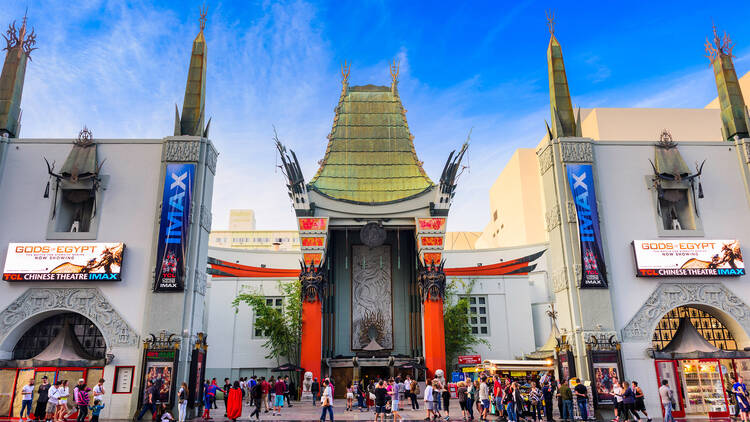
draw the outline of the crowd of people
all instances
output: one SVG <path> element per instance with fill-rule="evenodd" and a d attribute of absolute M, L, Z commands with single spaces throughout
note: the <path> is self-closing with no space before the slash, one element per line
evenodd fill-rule
<path fill-rule="evenodd" d="M 92 388 L 86 385 L 85 379 L 80 379 L 71 391 L 68 380 L 60 379 L 50 383 L 47 376 L 42 376 L 40 385 L 35 389 L 35 379 L 29 379 L 28 383 L 21 388 L 21 409 L 19 415 L 21 422 L 32 420 L 50 422 L 63 422 L 75 414 L 77 422 L 84 422 L 91 411 L 90 421 L 97 422 L 101 411 L 105 406 L 103 400 L 106 393 L 104 386 L 105 379 L 99 379 L 98 383 Z M 32 415 L 32 405 L 36 393 L 36 404 Z"/>

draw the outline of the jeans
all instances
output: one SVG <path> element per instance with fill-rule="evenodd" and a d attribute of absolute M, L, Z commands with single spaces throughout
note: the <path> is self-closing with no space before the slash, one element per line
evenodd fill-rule
<path fill-rule="evenodd" d="M 318 393 L 316 392 L 312 392 L 312 404 L 315 405 L 317 401 L 318 397 Z"/>
<path fill-rule="evenodd" d="M 536 405 L 532 405 L 532 411 L 535 415 L 535 419 L 541 420 L 543 416 L 543 410 L 544 406 L 542 402 L 537 402 Z"/>
<path fill-rule="evenodd" d="M 587 401 L 585 400 L 578 400 L 577 403 L 578 409 L 582 420 L 588 420 L 587 405 Z"/>
<path fill-rule="evenodd" d="M 22 400 L 22 405 L 20 413 L 20 418 L 23 418 L 24 413 L 24 409 L 26 409 L 26 416 L 29 417 L 31 412 L 32 400 Z"/>
<path fill-rule="evenodd" d="M 496 397 L 495 400 L 495 408 L 498 415 L 498 416 L 502 416 L 504 406 L 502 404 L 502 398 L 500 397 Z"/>
<path fill-rule="evenodd" d="M 473 409 L 474 407 L 474 400 L 471 398 L 467 398 L 467 409 L 469 413 L 470 418 L 473 419 L 474 417 Z"/>
<path fill-rule="evenodd" d="M 410 394 L 411 398 L 412 406 L 413 410 L 419 410 L 419 406 L 417 398 L 417 395 L 413 393 Z"/>
<path fill-rule="evenodd" d="M 84 422 L 87 416 L 88 412 L 88 405 L 86 404 L 79 404 L 78 407 L 78 412 L 77 421 L 80 422 Z"/>
<path fill-rule="evenodd" d="M 258 420 L 260 416 L 261 404 L 260 399 L 252 399 L 253 404 L 255 408 L 251 414 L 250 413 L 250 417 L 251 419 L 254 415 Z"/>
<path fill-rule="evenodd" d="M 183 402 L 182 403 L 178 403 L 178 421 L 181 422 L 185 422 L 187 405 L 187 400 L 183 400 Z"/>
<path fill-rule="evenodd" d="M 323 406 L 320 418 L 321 421 L 325 421 L 325 418 L 326 410 L 330 416 L 330 420 L 332 421 L 334 420 L 333 413 L 333 409 L 331 405 L 326 405 L 328 406 Z"/>
<path fill-rule="evenodd" d="M 565 420 L 572 420 L 574 419 L 573 410 L 573 404 L 572 400 L 564 400 L 562 401 L 563 407 L 562 406 L 563 411 L 561 416 Z"/>
<path fill-rule="evenodd" d="M 156 411 L 155 405 L 152 403 L 144 403 L 142 408 L 138 415 L 137 420 L 141 420 L 146 412 L 148 411 L 149 412 L 153 415 Z"/>
<path fill-rule="evenodd" d="M 506 406 L 506 410 L 507 416 L 509 421 L 517 421 L 517 417 L 515 403 L 513 402 L 509 402 Z"/>
<path fill-rule="evenodd" d="M 670 402 L 665 404 L 664 405 L 664 422 L 674 422 L 674 418 L 672 414 L 672 403 Z"/>

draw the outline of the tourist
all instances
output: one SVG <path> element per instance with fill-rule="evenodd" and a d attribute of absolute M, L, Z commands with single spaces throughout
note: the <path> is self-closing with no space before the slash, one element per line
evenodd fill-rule
<path fill-rule="evenodd" d="M 622 383 L 622 389 L 623 405 L 622 410 L 620 413 L 620 420 L 624 422 L 629 420 L 631 413 L 635 420 L 640 420 L 637 413 L 636 414 L 634 410 L 635 406 L 635 394 L 634 390 L 630 387 L 628 382 L 624 381 Z"/>
<path fill-rule="evenodd" d="M 561 381 L 558 390 L 558 395 L 562 404 L 562 409 L 561 416 L 563 420 L 568 421 L 574 419 L 573 410 L 573 394 L 568 383 L 566 379 L 561 379 Z"/>
<path fill-rule="evenodd" d="M 748 397 L 748 392 L 742 376 L 738 376 L 737 379 L 732 388 L 732 390 L 736 398 L 737 403 L 742 421 L 745 422 L 748 420 L 748 415 L 750 412 L 750 397 Z"/>
<path fill-rule="evenodd" d="M 535 421 L 539 422 L 542 418 L 543 396 L 541 390 L 539 390 L 535 381 L 532 381 L 532 385 L 531 389 L 529 393 L 530 409 L 533 414 Z"/>
<path fill-rule="evenodd" d="M 268 413 L 268 406 L 270 390 L 270 384 L 264 376 L 260 378 L 260 382 L 262 394 L 261 403 L 264 410 L 264 413 Z"/>
<path fill-rule="evenodd" d="M 319 396 L 320 390 L 320 385 L 317 378 L 314 378 L 311 386 L 312 400 L 314 406 L 317 404 Z"/>
<path fill-rule="evenodd" d="M 406 375 L 403 382 L 403 387 L 404 399 L 407 403 L 412 402 L 411 396 L 411 379 L 410 375 Z M 412 408 L 413 406 L 414 408 L 413 403 L 412 403 Z"/>
<path fill-rule="evenodd" d="M 445 388 L 448 386 L 443 386 L 441 390 L 442 402 L 442 408 L 445 409 L 445 420 L 449 420 L 450 419 L 450 415 L 449 411 L 450 407 L 450 396 L 451 396 L 450 392 L 448 388 Z"/>
<path fill-rule="evenodd" d="M 432 419 L 434 415 L 433 410 L 433 399 L 434 401 L 433 392 L 433 387 L 431 382 L 428 378 L 426 381 L 426 385 L 424 393 L 424 399 L 427 415 L 428 416 L 424 419 L 428 421 Z"/>
<path fill-rule="evenodd" d="M 243 392 L 240 386 L 239 381 L 235 381 L 231 387 L 227 389 L 226 398 L 227 407 L 226 408 L 226 417 L 231 420 L 235 422 L 240 418 L 242 412 L 243 400 Z"/>
<path fill-rule="evenodd" d="M 58 390 L 61 384 L 61 380 L 56 380 L 52 385 L 48 391 L 48 402 L 46 408 L 45 422 L 49 422 L 52 421 L 57 422 L 56 416 L 56 411 L 59 399 L 59 394 Z"/>
<path fill-rule="evenodd" d="M 443 386 L 439 379 L 433 379 L 433 412 L 436 418 L 442 418 L 441 412 L 442 406 L 441 396 Z"/>
<path fill-rule="evenodd" d="M 98 422 L 99 420 L 100 413 L 101 411 L 105 406 L 100 399 L 95 399 L 93 403 L 93 406 L 90 407 L 91 413 L 91 415 L 90 422 Z"/>
<path fill-rule="evenodd" d="M 273 392 L 275 393 L 274 406 L 275 413 L 271 414 L 281 416 L 281 410 L 284 405 L 284 393 L 286 389 L 286 385 L 281 377 L 279 377 L 274 385 Z"/>
<path fill-rule="evenodd" d="M 326 417 L 326 411 L 329 414 L 331 422 L 335 421 L 334 420 L 333 411 L 333 394 L 330 381 L 326 379 L 323 384 L 323 392 L 321 398 L 321 404 L 322 408 L 320 420 L 322 422 L 324 422 Z"/>
<path fill-rule="evenodd" d="M 644 394 L 642 390 L 639 386 L 637 381 L 632 381 L 632 388 L 635 395 L 635 399 L 633 413 L 635 415 L 637 415 L 637 412 L 641 412 L 646 417 L 648 422 L 651 422 L 652 419 L 649 416 L 646 410 L 645 402 L 644 398 Z"/>
<path fill-rule="evenodd" d="M 183 382 L 182 383 L 179 390 L 177 395 L 178 399 L 178 421 L 183 422 L 185 421 L 187 405 L 188 397 L 188 388 L 187 383 Z"/>
<path fill-rule="evenodd" d="M 380 380 L 377 385 L 373 393 L 375 396 L 375 421 L 377 422 L 382 414 L 382 420 L 385 420 L 386 407 L 388 392 L 383 380 Z"/>
<path fill-rule="evenodd" d="M 38 388 L 37 392 L 38 394 L 37 401 L 34 413 L 35 418 L 37 421 L 46 419 L 46 410 L 48 402 L 48 393 L 51 386 L 48 382 L 47 376 L 46 375 L 42 377 L 42 382 Z"/>
<path fill-rule="evenodd" d="M 399 377 L 398 376 L 394 382 L 391 378 L 394 387 L 391 393 L 391 409 L 394 422 L 396 419 L 403 420 L 403 417 L 399 414 L 400 406 L 400 395 L 402 391 L 403 385 Z"/>
<path fill-rule="evenodd" d="M 551 379 L 546 381 L 543 386 L 542 391 L 544 403 L 545 418 L 547 422 L 553 422 L 553 407 L 552 407 L 555 388 L 555 382 L 552 376 Z"/>
<path fill-rule="evenodd" d="M 576 398 L 576 401 L 581 419 L 585 421 L 588 420 L 588 407 L 587 409 L 588 401 L 588 390 L 586 386 L 582 382 L 578 382 L 574 388 L 574 394 Z"/>
<path fill-rule="evenodd" d="M 467 387 L 467 411 L 469 414 L 469 421 L 474 419 L 473 407 L 475 399 L 475 395 L 476 393 L 473 382 L 470 379 L 466 381 Z"/>
<path fill-rule="evenodd" d="M 672 391 L 668 385 L 668 380 L 664 379 L 661 383 L 662 384 L 659 389 L 659 394 L 662 405 L 664 409 L 664 415 L 663 422 L 675 422 L 672 414 L 674 403 L 674 396 Z M 750 409 L 750 406 L 746 407 L 746 408 Z"/>
<path fill-rule="evenodd" d="M 354 391 L 352 382 L 351 381 L 347 384 L 346 391 L 346 411 L 352 411 L 354 398 Z"/>
<path fill-rule="evenodd" d="M 620 416 L 623 412 L 624 405 L 623 400 L 623 395 L 624 391 L 622 388 L 620 383 L 616 380 L 614 380 L 612 388 L 612 395 L 614 396 L 615 402 L 613 407 L 614 409 L 614 413 L 615 417 L 611 422 L 616 422 L 620 420 Z"/>
<path fill-rule="evenodd" d="M 410 392 L 411 396 L 412 408 L 414 410 L 419 410 L 418 397 L 420 393 L 419 383 L 418 383 L 416 379 L 412 380 L 411 379 Z"/>
<path fill-rule="evenodd" d="M 106 379 L 100 378 L 97 384 L 93 387 L 92 391 L 93 395 L 93 401 L 100 400 L 103 404 L 104 402 L 104 397 L 106 393 L 104 386 L 105 380 Z"/>
<path fill-rule="evenodd" d="M 513 383 L 509 382 L 511 381 L 507 379 L 505 388 L 503 390 L 503 404 L 505 407 L 505 412 L 507 416 L 508 421 L 513 422 L 517 420 L 515 409 L 515 405 L 513 397 L 514 389 Z"/>
<path fill-rule="evenodd" d="M 513 387 L 512 392 L 513 398 L 513 402 L 515 406 L 515 410 L 516 420 L 523 420 L 524 408 L 524 399 L 522 396 L 521 390 L 518 382 L 513 382 L 512 385 Z"/>
<path fill-rule="evenodd" d="M 160 407 L 159 408 L 160 418 L 161 422 L 171 421 L 175 421 L 169 410 L 167 407 L 166 403 L 162 403 Z"/>
<path fill-rule="evenodd" d="M 34 388 L 34 379 L 30 378 L 28 384 L 22 388 L 22 403 L 21 410 L 19 415 L 21 421 L 25 421 L 24 414 L 24 410 L 26 410 L 26 416 L 30 419 L 31 414 L 31 410 L 33 398 Z"/>
<path fill-rule="evenodd" d="M 55 415 L 54 419 L 59 422 L 63 420 L 64 416 L 67 411 L 67 404 L 69 397 L 69 389 L 67 380 L 62 380 L 62 381 L 58 390 L 58 404 L 56 407 Z"/>
<path fill-rule="evenodd" d="M 84 422 L 88 414 L 90 398 L 89 397 L 89 392 L 92 390 L 86 386 L 85 382 L 77 386 L 75 390 L 75 399 L 78 409 L 77 422 Z"/>
<path fill-rule="evenodd" d="M 231 387 L 232 389 L 232 385 L 230 382 L 229 378 L 225 378 L 223 387 L 221 390 L 223 393 L 223 399 L 225 406 L 225 412 L 224 417 L 227 417 L 228 401 L 228 397 Z"/>
<path fill-rule="evenodd" d="M 466 384 L 464 381 L 459 381 L 457 384 L 457 396 L 462 415 L 464 421 L 468 421 L 468 415 L 467 406 L 468 394 Z"/>
<path fill-rule="evenodd" d="M 250 419 L 255 415 L 257 421 L 260 416 L 261 403 L 264 399 L 262 398 L 264 397 L 262 384 L 260 382 L 256 382 L 252 388 L 250 392 L 251 402 L 255 407 L 254 411 L 250 415 Z M 260 379 L 264 382 L 264 377 Z"/>
<path fill-rule="evenodd" d="M 492 401 L 494 402 L 495 408 L 498 414 L 498 417 L 502 417 L 503 413 L 502 399 L 503 391 L 501 380 L 499 376 L 495 375 L 493 379 L 492 392 Z"/>
<path fill-rule="evenodd" d="M 295 383 L 293 379 L 292 378 L 291 380 L 289 376 L 286 376 L 287 390 L 288 390 L 287 397 L 288 405 L 289 407 L 293 407 L 292 402 L 297 400 L 297 388 Z"/>

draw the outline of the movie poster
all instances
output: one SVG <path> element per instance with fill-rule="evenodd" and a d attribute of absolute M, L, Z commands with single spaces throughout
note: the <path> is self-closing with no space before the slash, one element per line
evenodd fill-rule
<path fill-rule="evenodd" d="M 567 175 L 577 214 L 582 270 L 580 288 L 607 288 L 606 272 L 599 222 L 598 209 L 593 174 L 593 167 L 589 164 L 567 164 Z"/>
<path fill-rule="evenodd" d="M 636 275 L 640 277 L 659 277 L 722 276 L 740 276 L 745 274 L 744 263 L 739 241 L 735 239 L 714 240 L 710 239 L 660 239 L 658 240 L 633 240 L 633 246 L 637 270 Z"/>
<path fill-rule="evenodd" d="M 618 374 L 618 367 L 617 363 L 593 363 L 594 370 L 595 384 L 598 404 L 613 404 L 615 400 L 613 389 L 614 385 L 620 382 Z"/>
<path fill-rule="evenodd" d="M 173 362 L 147 362 L 144 384 L 145 387 L 148 381 L 152 381 L 154 386 L 155 395 L 154 400 L 157 403 L 169 403 L 172 385 L 173 369 Z"/>
<path fill-rule="evenodd" d="M 190 217 L 195 168 L 195 164 L 177 163 L 169 163 L 166 167 L 158 241 L 154 290 L 159 292 L 180 291 L 184 290 L 185 276 L 185 260 L 187 256 L 188 240 L 188 234 L 190 227 Z"/>

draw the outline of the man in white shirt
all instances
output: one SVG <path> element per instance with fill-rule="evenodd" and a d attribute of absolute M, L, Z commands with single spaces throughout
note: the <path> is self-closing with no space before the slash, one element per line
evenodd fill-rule
<path fill-rule="evenodd" d="M 426 385 L 424 393 L 424 400 L 427 412 L 427 420 L 432 420 L 434 407 L 433 396 L 433 387 L 429 381 Z"/>
<path fill-rule="evenodd" d="M 664 422 L 674 422 L 674 418 L 672 414 L 674 399 L 673 393 L 668 385 L 668 381 L 666 379 L 662 380 L 662 384 L 659 388 L 659 394 L 661 402 L 664 408 Z"/>
<path fill-rule="evenodd" d="M 26 413 L 27 419 L 30 415 L 33 398 L 34 386 L 34 380 L 32 377 L 29 381 L 29 383 L 22 388 L 22 405 L 20 413 L 20 417 L 21 421 L 25 421 L 24 414 L 24 409 L 27 409 Z"/>
<path fill-rule="evenodd" d="M 56 408 L 59 402 L 60 393 L 58 389 L 60 387 L 61 381 L 57 380 L 59 381 L 55 381 L 48 391 L 48 400 L 46 408 L 46 414 L 45 418 L 47 422 L 53 419 Z"/>
<path fill-rule="evenodd" d="M 92 390 L 93 394 L 93 398 L 94 400 L 90 402 L 93 403 L 97 400 L 100 400 L 101 403 L 104 404 L 104 396 L 106 392 L 103 386 L 104 382 L 105 384 L 105 379 L 101 378 L 98 382 L 97 385 L 94 386 Z"/>
<path fill-rule="evenodd" d="M 613 385 L 612 392 L 616 400 L 614 409 L 615 415 L 615 421 L 619 421 L 621 419 L 626 420 L 628 415 L 626 415 L 624 411 L 623 396 L 624 392 L 619 382 L 616 378 Z"/>

